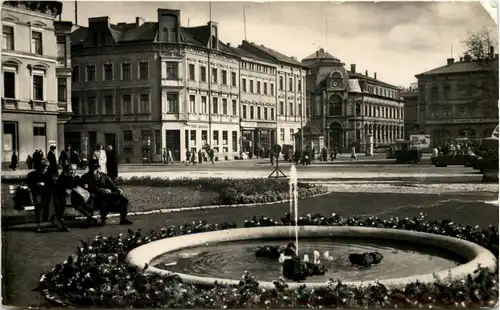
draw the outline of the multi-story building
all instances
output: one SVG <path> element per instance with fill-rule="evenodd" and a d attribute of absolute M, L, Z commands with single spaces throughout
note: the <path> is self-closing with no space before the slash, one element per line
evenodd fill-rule
<path fill-rule="evenodd" d="M 424 133 L 424 126 L 421 126 L 421 118 L 425 113 L 420 113 L 420 107 L 418 104 L 418 91 L 416 90 L 408 89 L 408 91 L 403 92 L 403 97 L 405 101 L 404 106 L 404 138 L 408 140 L 410 135 Z"/>
<path fill-rule="evenodd" d="M 468 54 L 456 62 L 453 58 L 447 59 L 447 65 L 416 75 L 418 82 L 418 105 L 425 110 L 425 132 L 431 135 L 431 142 L 433 146 L 441 145 L 457 138 L 477 139 L 490 136 L 498 123 L 498 54 L 494 54 L 493 48 L 491 48 L 489 58 L 479 61 L 475 61 Z"/>
<path fill-rule="evenodd" d="M 211 21 L 205 26 L 187 28 L 180 25 L 181 18 L 179 10 L 158 9 L 158 22 L 146 22 L 138 16 L 134 23 L 110 23 L 109 17 L 89 18 L 89 26 L 80 28 L 72 33 L 74 118 L 66 125 L 67 139 L 81 144 L 81 148 L 89 153 L 97 143 L 114 146 L 121 162 L 139 162 L 146 156 L 153 161 L 160 161 L 164 148 L 171 148 L 175 160 L 184 160 L 187 149 L 199 149 L 209 143 L 217 152 L 217 157 L 221 160 L 237 156 L 240 133 L 239 122 L 239 57 L 232 54 L 232 50 L 218 39 L 218 24 Z"/>
<path fill-rule="evenodd" d="M 64 146 L 64 135 L 63 124 L 68 120 L 71 113 L 71 104 L 70 97 L 71 85 L 70 81 L 71 61 L 69 43 L 69 35 L 72 26 L 71 22 L 56 21 L 62 10 L 62 1 L 4 1 L 2 7 L 2 66 L 3 82 L 2 105 L 2 161 L 10 162 L 13 151 L 18 152 L 18 160 L 23 163 L 36 149 L 41 150 L 46 154 L 50 145 Z"/>
<path fill-rule="evenodd" d="M 277 144 L 282 145 L 288 144 L 293 145 L 296 132 L 306 123 L 305 105 L 306 101 L 305 97 L 306 93 L 304 87 L 305 83 L 306 67 L 294 58 L 286 56 L 276 51 L 262 45 L 258 45 L 252 42 L 243 41 L 239 48 L 277 65 L 275 85 L 277 99 L 276 116 Z"/>
<path fill-rule="evenodd" d="M 251 152 L 260 156 L 262 149 L 266 157 L 270 147 L 276 143 L 277 124 L 276 117 L 276 86 L 277 65 L 250 53 L 240 48 L 231 48 L 235 53 L 241 57 L 240 62 L 240 114 L 241 124 L 241 151 L 246 152 Z"/>
<path fill-rule="evenodd" d="M 403 136 L 404 102 L 398 87 L 378 80 L 375 72 L 374 77 L 369 77 L 366 70 L 364 75 L 356 72 L 356 64 L 351 65 L 350 72 L 344 68 L 345 64 L 338 59 L 322 49 L 320 49 L 302 61 L 310 69 L 307 78 L 306 87 L 309 97 L 312 124 L 323 133 L 325 141 L 325 147 L 329 148 L 335 146 L 346 149 L 354 145 L 358 150 L 363 151 L 368 143 L 369 135 L 373 136 L 374 144 L 388 144 Z"/>

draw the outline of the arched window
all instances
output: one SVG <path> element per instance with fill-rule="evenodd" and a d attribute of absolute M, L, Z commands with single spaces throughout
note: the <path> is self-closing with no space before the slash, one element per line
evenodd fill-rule
<path fill-rule="evenodd" d="M 328 116 L 342 116 L 342 98 L 338 95 L 332 95 L 329 100 L 328 111 Z"/>

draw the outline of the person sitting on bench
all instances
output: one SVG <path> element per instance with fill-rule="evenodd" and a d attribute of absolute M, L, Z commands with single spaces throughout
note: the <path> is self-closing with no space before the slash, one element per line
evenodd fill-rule
<path fill-rule="evenodd" d="M 43 212 L 43 220 L 46 221 L 49 219 L 49 211 L 55 211 L 53 210 L 49 210 L 53 193 L 55 183 L 54 181 L 52 172 L 48 170 L 48 161 L 44 157 L 36 167 L 36 170 L 31 172 L 27 175 L 26 184 L 32 194 L 35 209 L 36 225 L 36 232 L 44 232 L 40 225 L 42 220 L 41 216 Z"/>
<path fill-rule="evenodd" d="M 99 208 L 101 217 L 101 224 L 105 226 L 107 213 L 120 213 L 120 225 L 129 225 L 133 223 L 126 218 L 127 214 L 128 199 L 122 195 L 122 190 L 116 187 L 116 186 L 109 176 L 99 171 L 100 165 L 98 160 L 93 159 L 89 161 L 89 172 L 82 176 L 81 182 L 84 186 L 94 197 L 94 203 L 97 208 Z"/>
<path fill-rule="evenodd" d="M 70 231 L 64 224 L 63 218 L 64 212 L 67 206 L 70 205 L 75 209 L 87 217 L 87 223 L 97 223 L 93 216 L 94 209 L 92 205 L 89 192 L 80 186 L 81 181 L 79 176 L 76 176 L 77 168 L 77 164 L 72 163 L 63 168 L 63 172 L 59 177 L 56 184 L 58 200 L 58 207 L 56 210 L 56 216 L 59 222 L 62 223 L 61 231 Z"/>

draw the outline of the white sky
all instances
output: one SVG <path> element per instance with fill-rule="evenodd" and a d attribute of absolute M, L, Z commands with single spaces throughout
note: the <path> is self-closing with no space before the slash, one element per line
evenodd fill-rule
<path fill-rule="evenodd" d="M 446 58 L 450 57 L 453 44 L 453 56 L 458 59 L 464 50 L 462 43 L 468 32 L 473 32 L 485 27 L 492 30 L 494 37 L 498 38 L 498 27 L 479 2 L 347 2 L 341 3 L 322 2 L 246 2 L 247 40 L 267 46 L 289 56 L 294 56 L 301 60 L 314 52 L 321 46 L 348 65 L 356 63 L 358 73 L 367 70 L 372 77 L 376 71 L 378 79 L 397 85 L 408 85 L 415 80 L 414 75 L 446 64 Z M 109 16 L 112 23 L 125 22 L 133 22 L 138 15 L 149 21 L 157 21 L 157 8 L 181 9 L 182 25 L 197 26 L 206 24 L 209 19 L 209 2 L 135 1 L 78 1 L 78 21 L 80 25 L 87 26 L 88 17 Z M 243 2 L 212 2 L 212 20 L 219 23 L 219 38 L 224 42 L 236 46 L 244 39 Z M 64 1 L 63 10 L 63 20 L 70 20 L 74 22 L 74 1 Z M 328 41 L 326 42 L 326 28 L 328 28 Z"/>

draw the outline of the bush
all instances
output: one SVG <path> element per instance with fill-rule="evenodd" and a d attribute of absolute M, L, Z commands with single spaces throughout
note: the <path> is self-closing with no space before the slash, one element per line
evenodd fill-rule
<path fill-rule="evenodd" d="M 91 307 L 149 308 L 158 307 L 187 308 L 321 308 L 325 307 L 366 308 L 479 307 L 494 307 L 498 299 L 498 271 L 494 273 L 478 267 L 475 280 L 470 276 L 460 281 L 436 280 L 434 284 L 411 283 L 403 289 L 392 289 L 380 284 L 361 287 L 348 286 L 338 281 L 331 281 L 320 289 L 308 290 L 303 286 L 296 290 L 288 290 L 283 278 L 275 281 L 275 288 L 271 290 L 260 289 L 255 278 L 246 272 L 237 286 L 224 287 L 216 284 L 211 289 L 183 283 L 176 275 L 162 276 L 144 273 L 140 270 L 127 264 L 126 255 L 132 249 L 155 240 L 187 234 L 233 228 L 237 225 L 227 223 L 215 225 L 201 221 L 179 226 L 164 227 L 157 232 L 129 231 L 128 237 L 122 234 L 112 237 L 97 236 L 94 240 L 79 247 L 76 254 L 69 257 L 64 263 L 57 265 L 42 277 L 39 288 L 45 296 L 60 297 L 66 306 Z M 301 217 L 299 223 L 306 225 L 340 225 L 378 227 L 423 231 L 465 239 L 486 247 L 498 257 L 498 231 L 495 227 L 483 228 L 460 225 L 447 220 L 439 221 L 430 221 L 423 215 L 412 218 L 383 220 L 375 217 L 363 219 L 356 217 L 343 217 L 338 215 L 324 216 L 318 214 Z M 266 217 L 253 218 L 245 221 L 245 226 L 265 226 L 289 223 L 289 215 L 285 215 L 281 223 Z"/>

